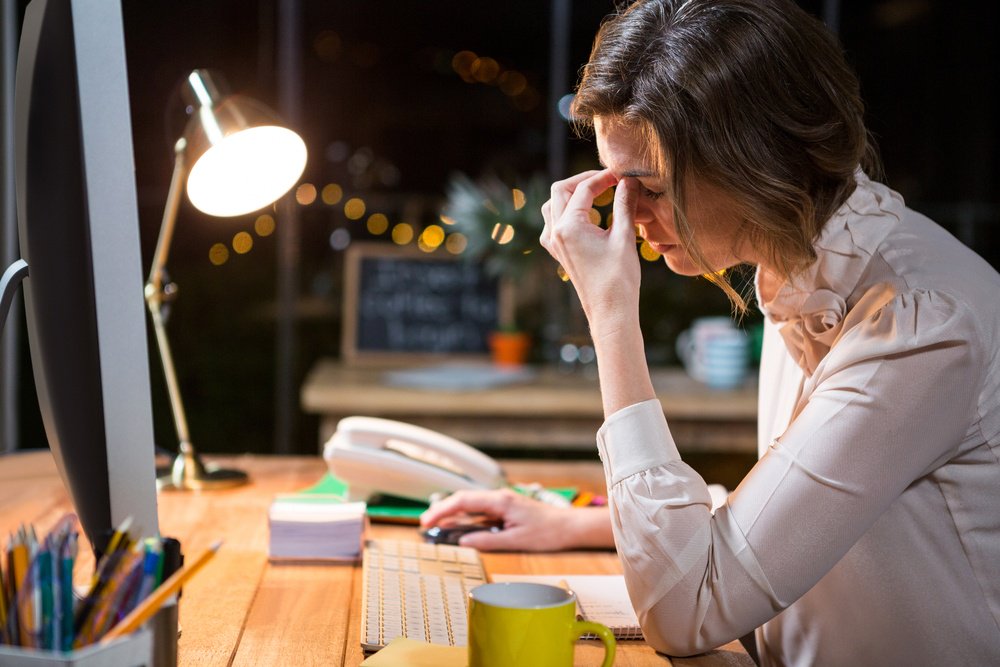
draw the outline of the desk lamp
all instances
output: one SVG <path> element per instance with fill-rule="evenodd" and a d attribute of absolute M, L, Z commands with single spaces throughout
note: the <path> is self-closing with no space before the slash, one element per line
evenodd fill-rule
<path fill-rule="evenodd" d="M 304 170 L 307 153 L 305 144 L 298 134 L 279 125 L 273 113 L 258 102 L 242 96 L 223 96 L 216 80 L 206 70 L 195 70 L 189 74 L 181 90 L 190 116 L 185 132 L 175 145 L 175 164 L 152 266 L 145 288 L 145 298 L 150 312 L 168 391 L 173 419 L 179 441 L 179 449 L 169 476 L 157 480 L 160 487 L 187 490 L 217 489 L 240 485 L 248 481 L 245 472 L 204 465 L 190 441 L 188 427 L 165 328 L 164 304 L 176 296 L 177 286 L 168 279 L 165 269 L 185 180 L 189 199 L 196 208 L 211 216 L 228 217 L 246 214 L 272 203 L 286 193 L 297 181 Z"/>

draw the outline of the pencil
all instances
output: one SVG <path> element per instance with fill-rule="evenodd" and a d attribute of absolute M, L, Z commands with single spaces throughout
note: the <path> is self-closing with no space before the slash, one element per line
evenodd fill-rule
<path fill-rule="evenodd" d="M 557 584 L 558 587 L 563 589 L 568 593 L 572 595 L 576 598 L 576 612 L 577 620 L 585 620 L 583 616 L 582 607 L 580 603 L 579 596 L 578 597 L 565 579 L 560 579 Z"/>
<path fill-rule="evenodd" d="M 221 540 L 211 546 L 189 565 L 180 568 L 156 589 L 129 614 L 107 632 L 101 640 L 101 644 L 105 644 L 116 638 L 130 633 L 136 630 L 160 609 L 164 603 L 178 591 L 185 582 L 207 563 L 215 554 L 221 545 Z"/>

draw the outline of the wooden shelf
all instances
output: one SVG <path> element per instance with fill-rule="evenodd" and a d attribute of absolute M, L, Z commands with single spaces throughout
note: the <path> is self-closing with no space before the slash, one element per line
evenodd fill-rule
<path fill-rule="evenodd" d="M 597 377 L 581 373 L 565 373 L 553 368 L 540 368 L 535 378 L 528 382 L 478 390 L 447 391 L 388 385 L 385 381 L 386 369 L 348 366 L 331 359 L 322 359 L 310 371 L 300 393 L 302 410 L 320 416 L 320 447 L 332 434 L 339 419 L 355 414 L 401 420 L 434 429 L 482 448 L 569 450 L 592 450 L 595 436 L 604 418 Z M 687 451 L 728 452 L 756 452 L 757 387 L 752 383 L 733 391 L 714 391 L 691 379 L 681 368 L 660 368 L 652 370 L 653 383 L 679 447 Z"/>

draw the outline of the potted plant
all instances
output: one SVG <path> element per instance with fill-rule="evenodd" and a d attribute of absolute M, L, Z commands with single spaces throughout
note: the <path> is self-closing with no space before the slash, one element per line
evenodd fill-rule
<path fill-rule="evenodd" d="M 548 256 L 539 245 L 539 237 L 544 227 L 541 209 L 549 194 L 548 182 L 538 174 L 522 184 L 509 185 L 493 174 L 475 181 L 463 174 L 455 174 L 450 179 L 447 190 L 447 199 L 442 211 L 444 221 L 451 224 L 454 231 L 463 235 L 467 242 L 463 255 L 469 260 L 481 262 L 487 274 L 515 286 Z M 510 313 L 500 313 L 505 318 L 491 335 L 489 342 L 495 363 L 507 365 L 524 364 L 530 349 L 530 336 L 518 326 L 512 308 Z"/>

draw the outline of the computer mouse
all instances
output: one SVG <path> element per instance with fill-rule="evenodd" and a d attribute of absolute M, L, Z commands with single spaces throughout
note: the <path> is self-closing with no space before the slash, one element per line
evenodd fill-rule
<path fill-rule="evenodd" d="M 494 533 L 500 532 L 503 528 L 502 523 L 496 520 L 479 519 L 470 517 L 462 522 L 451 522 L 430 527 L 421 530 L 420 534 L 424 541 L 431 543 L 457 545 L 462 536 L 469 533 L 485 530 Z"/>

